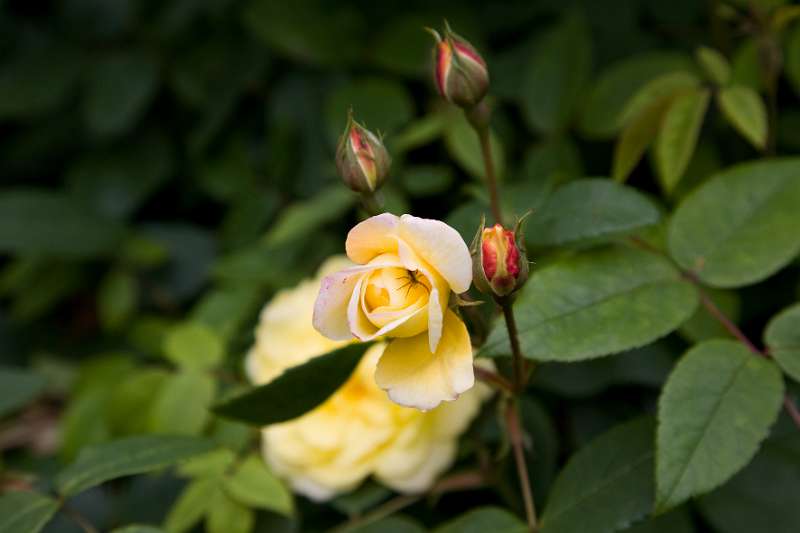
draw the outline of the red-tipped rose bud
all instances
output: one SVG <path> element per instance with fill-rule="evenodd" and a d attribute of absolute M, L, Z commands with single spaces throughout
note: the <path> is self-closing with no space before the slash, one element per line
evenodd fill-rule
<path fill-rule="evenodd" d="M 445 28 L 443 36 L 434 30 L 429 30 L 437 41 L 434 51 L 434 81 L 439 92 L 445 99 L 465 109 L 470 109 L 479 103 L 487 93 L 489 85 L 489 76 L 486 63 L 471 44 L 451 31 L 449 26 L 445 21 Z"/>
<path fill-rule="evenodd" d="M 355 121 L 350 113 L 347 126 L 339 141 L 336 156 L 336 163 L 338 171 L 347 186 L 356 192 L 370 194 L 379 189 L 387 177 L 391 162 L 390 157 L 380 138 Z"/>
<path fill-rule="evenodd" d="M 493 294 L 500 297 L 507 296 L 520 289 L 527 279 L 529 268 L 524 246 L 517 240 L 517 231 L 508 230 L 498 223 L 489 228 L 485 228 L 483 222 L 473 243 L 473 279 L 476 286 L 481 292 Z"/>

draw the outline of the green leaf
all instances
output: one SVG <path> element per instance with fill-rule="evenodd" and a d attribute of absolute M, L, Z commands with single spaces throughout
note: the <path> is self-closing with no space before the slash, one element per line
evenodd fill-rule
<path fill-rule="evenodd" d="M 51 498 L 32 492 L 8 491 L 0 497 L 0 533 L 38 533 L 58 510 L 59 504 Z"/>
<path fill-rule="evenodd" d="M 325 111 L 328 138 L 332 146 L 336 146 L 338 140 L 345 130 L 349 110 L 352 109 L 355 119 L 376 134 L 391 134 L 407 123 L 413 116 L 413 103 L 406 89 L 402 84 L 382 78 L 366 78 L 352 81 L 339 87 L 331 93 L 326 102 Z"/>
<path fill-rule="evenodd" d="M 681 503 L 690 497 L 707 492 L 727 480 L 750 461 L 779 413 L 783 394 L 783 382 L 779 369 L 770 361 L 749 352 L 745 346 L 735 340 L 709 340 L 690 349 L 677 364 L 664 387 L 659 402 L 659 422 L 657 434 L 656 475 L 657 488 L 656 511 L 662 512 Z"/>
<path fill-rule="evenodd" d="M 160 433 L 190 435 L 198 435 L 204 430 L 209 418 L 209 407 L 213 402 L 216 391 L 216 381 L 209 375 L 186 372 L 171 376 L 163 382 L 152 406 L 149 428 L 151 432 Z"/>
<path fill-rule="evenodd" d="M 708 79 L 717 85 L 722 86 L 727 85 L 730 80 L 731 74 L 731 67 L 727 59 L 718 51 L 714 49 L 706 47 L 699 47 L 696 52 L 696 56 L 699 63 L 705 72 Z"/>
<path fill-rule="evenodd" d="M 357 488 L 350 492 L 338 496 L 329 502 L 333 508 L 351 517 L 361 515 L 366 511 L 389 498 L 393 494 L 390 489 L 371 480 L 367 480 Z"/>
<path fill-rule="evenodd" d="M 254 507 L 271 511 L 288 516 L 292 515 L 292 498 L 290 493 L 284 485 L 266 466 L 261 458 L 255 455 L 251 455 L 243 461 L 225 481 L 224 487 L 230 497 L 238 502 L 250 507 Z"/>
<path fill-rule="evenodd" d="M 476 178 L 485 179 L 485 168 L 479 138 L 461 111 L 456 113 L 450 112 L 448 116 L 444 134 L 445 143 L 450 155 L 467 173 Z M 505 168 L 505 160 L 503 147 L 494 131 L 490 131 L 490 142 L 495 171 L 499 180 L 503 175 Z"/>
<path fill-rule="evenodd" d="M 639 162 L 658 134 L 664 116 L 672 102 L 673 97 L 669 95 L 653 101 L 650 105 L 641 109 L 625 126 L 614 148 L 612 176 L 615 181 L 624 182 Z"/>
<path fill-rule="evenodd" d="M 189 483 L 172 506 L 164 522 L 164 529 L 170 533 L 182 533 L 191 529 L 207 514 L 209 502 L 215 497 L 219 490 L 219 480 L 215 478 L 202 478 Z"/>
<path fill-rule="evenodd" d="M 348 345 L 324 355 L 314 358 L 303 364 L 290 368 L 274 380 L 214 406 L 214 412 L 220 415 L 245 422 L 253 425 L 262 426 L 287 421 L 302 415 L 321 404 L 341 386 L 350 376 L 371 343 L 361 343 Z M 304 391 L 303 395 L 296 392 Z"/>
<path fill-rule="evenodd" d="M 664 115 L 655 146 L 655 159 L 659 177 L 663 188 L 668 192 L 672 191 L 683 176 L 694 152 L 698 139 L 710 98 L 710 90 L 702 89 L 677 96 L 672 102 Z"/>
<path fill-rule="evenodd" d="M 179 475 L 187 477 L 220 477 L 227 472 L 236 460 L 236 456 L 234 452 L 225 448 L 218 448 L 206 454 L 194 457 L 182 463 L 177 469 Z"/>
<path fill-rule="evenodd" d="M 402 515 L 394 515 L 377 521 L 347 529 L 348 533 L 425 533 L 425 529 L 421 527 L 418 523 Z"/>
<path fill-rule="evenodd" d="M 560 23 L 545 34 L 537 44 L 537 50 L 527 66 L 521 89 L 523 114 L 530 126 L 538 131 L 550 133 L 566 129 L 574 116 L 591 72 L 592 46 L 588 25 L 584 17 L 575 15 L 564 18 Z"/>
<path fill-rule="evenodd" d="M 32 372 L 10 367 L 0 367 L 0 388 L 3 392 L 0 396 L 0 418 L 19 409 L 35 399 L 44 389 L 47 381 L 41 376 Z"/>
<path fill-rule="evenodd" d="M 770 354 L 787 374 L 800 383 L 800 304 L 796 304 L 780 312 L 770 320 L 765 331 L 764 338 Z"/>
<path fill-rule="evenodd" d="M 51 191 L 32 189 L 6 189 L 0 193 L 0 253 L 39 254 L 69 258 L 83 258 L 105 255 L 114 251 L 122 235 L 122 230 L 117 224 L 92 215 L 65 195 Z"/>
<path fill-rule="evenodd" d="M 106 329 L 113 331 L 124 326 L 136 309 L 138 297 L 138 287 L 135 278 L 130 274 L 121 270 L 114 270 L 107 275 L 101 284 L 97 298 L 97 303 L 101 321 Z"/>
<path fill-rule="evenodd" d="M 699 508 L 705 518 L 719 531 L 727 533 L 750 533 L 768 528 L 769 533 L 796 533 L 800 518 L 800 508 L 797 504 L 798 484 L 800 480 L 800 435 L 796 434 L 767 441 L 761 451 L 749 465 L 722 487 L 699 499 Z"/>
<path fill-rule="evenodd" d="M 153 406 L 159 396 L 161 388 L 171 375 L 166 371 L 159 368 L 145 368 L 126 374 L 124 380 L 114 387 L 106 404 L 108 409 L 107 415 L 109 424 L 115 434 L 131 434 L 144 433 L 148 431 Z"/>
<path fill-rule="evenodd" d="M 766 146 L 768 130 L 766 106 L 760 96 L 754 89 L 744 86 L 733 86 L 720 89 L 717 101 L 720 109 L 728 122 L 746 139 L 756 148 L 763 151 Z"/>
<path fill-rule="evenodd" d="M 637 419 L 615 427 L 589 443 L 571 458 L 558 477 L 550 493 L 541 522 L 541 533 L 580 533 L 588 531 L 595 533 L 610 533 L 624 528 L 647 514 L 652 508 L 654 488 L 653 471 L 654 458 L 653 439 L 656 423 L 649 417 Z"/>
<path fill-rule="evenodd" d="M 181 368 L 188 370 L 202 371 L 212 369 L 220 364 L 224 357 L 224 346 L 221 338 L 211 329 L 207 326 L 198 322 L 189 322 L 177 326 L 168 333 L 164 341 L 164 353 L 166 357 Z"/>
<path fill-rule="evenodd" d="M 609 248 L 581 254 L 560 261 L 534 272 L 515 302 L 516 317 L 523 354 L 528 358 L 541 361 L 574 361 L 611 354 L 644 345 L 674 330 L 691 315 L 697 304 L 697 293 L 666 260 L 654 254 L 637 249 Z M 503 356 L 511 353 L 505 326 L 499 319 L 480 353 L 486 356 Z"/>
<path fill-rule="evenodd" d="M 252 510 L 238 503 L 230 498 L 222 491 L 217 491 L 216 495 L 210 503 L 208 510 L 206 529 L 207 533 L 249 533 L 253 528 L 255 520 L 255 515 Z"/>
<path fill-rule="evenodd" d="M 89 488 L 115 478 L 148 472 L 165 467 L 211 450 L 215 444 L 205 439 L 183 436 L 149 435 L 126 438 L 86 448 L 80 454 L 77 460 L 59 473 L 55 482 L 60 494 L 69 497 Z"/>
<path fill-rule="evenodd" d="M 275 246 L 304 237 L 324 224 L 341 216 L 351 208 L 358 198 L 353 192 L 340 184 L 336 184 L 320 191 L 310 199 L 294 203 L 283 212 L 279 220 L 271 228 L 265 238 L 265 243 Z"/>
<path fill-rule="evenodd" d="M 614 239 L 658 222 L 660 215 L 659 211 L 649 199 L 634 189 L 615 183 L 608 179 L 597 178 L 573 181 L 556 190 L 547 201 L 542 209 L 531 217 L 527 223 L 525 230 L 528 242 L 536 246 L 556 246 L 554 245 L 597 243 Z"/>
<path fill-rule="evenodd" d="M 528 529 L 525 523 L 508 511 L 497 507 L 486 506 L 474 509 L 436 528 L 433 533 L 481 533 L 490 531 L 494 533 L 526 533 Z"/>
<path fill-rule="evenodd" d="M 674 214 L 669 224 L 668 241 L 670 253 L 683 268 L 693 271 L 703 282 L 715 287 L 737 287 L 757 282 L 767 277 L 788 263 L 800 250 L 800 233 L 796 230 L 800 219 L 800 159 L 788 158 L 736 165 L 718 174 L 685 198 Z"/>
<path fill-rule="evenodd" d="M 644 110 L 650 107 L 656 102 L 666 99 L 671 100 L 678 96 L 692 91 L 699 87 L 700 82 L 696 76 L 687 71 L 676 71 L 663 74 L 651 80 L 640 88 L 626 103 L 620 118 L 620 125 L 626 125 Z"/>
<path fill-rule="evenodd" d="M 599 76 L 586 100 L 580 119 L 579 128 L 584 136 L 593 139 L 610 139 L 623 127 L 622 114 L 626 104 L 648 81 L 661 75 L 676 71 L 686 71 L 691 69 L 691 63 L 685 55 L 673 52 L 664 52 L 658 51 L 639 54 L 613 64 Z"/>
<path fill-rule="evenodd" d="M 664 342 L 657 342 L 609 357 L 589 360 L 576 363 L 545 363 L 537 368 L 534 386 L 562 396 L 584 398 L 598 394 L 613 386 L 628 386 L 633 385 L 660 388 L 674 365 L 673 350 Z"/>
<path fill-rule="evenodd" d="M 96 62 L 89 83 L 84 115 L 87 124 L 92 132 L 99 135 L 113 135 L 123 133 L 131 129 L 141 117 L 154 97 L 158 86 L 158 66 L 154 60 L 143 52 L 126 50 L 112 53 L 108 56 Z"/>

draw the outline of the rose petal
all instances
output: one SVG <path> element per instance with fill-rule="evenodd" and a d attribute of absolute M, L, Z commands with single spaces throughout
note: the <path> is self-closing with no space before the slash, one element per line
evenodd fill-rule
<path fill-rule="evenodd" d="M 348 257 L 353 261 L 360 264 L 365 264 L 375 257 L 383 253 L 396 251 L 397 247 L 394 237 L 400 220 L 397 216 L 390 213 L 383 213 L 363 221 L 352 228 L 348 234 L 345 245 Z"/>
<path fill-rule="evenodd" d="M 315 303 L 312 322 L 315 329 L 328 338 L 334 340 L 349 340 L 353 338 L 347 319 L 347 306 L 357 282 L 362 278 L 363 274 L 376 267 L 370 266 L 355 266 L 324 277 Z"/>
<path fill-rule="evenodd" d="M 427 334 L 421 334 L 414 337 L 392 339 L 377 365 L 375 376 L 377 385 L 387 391 L 390 398 L 398 404 L 425 410 L 433 409 L 443 401 L 451 401 L 473 386 L 474 380 L 472 361 L 472 349 L 468 332 L 465 325 L 454 312 L 447 310 L 441 339 L 435 353 L 430 352 Z"/>
<path fill-rule="evenodd" d="M 432 266 L 448 283 L 454 292 L 461 293 L 469 289 L 472 277 L 472 261 L 467 245 L 457 231 L 443 222 L 436 220 L 420 218 L 405 214 L 401 217 L 398 232 L 399 237 L 415 250 L 417 255 Z"/>

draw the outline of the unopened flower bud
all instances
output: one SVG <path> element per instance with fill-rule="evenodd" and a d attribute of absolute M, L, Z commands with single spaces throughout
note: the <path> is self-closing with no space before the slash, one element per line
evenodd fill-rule
<path fill-rule="evenodd" d="M 380 138 L 355 121 L 351 114 L 348 118 L 347 126 L 339 141 L 336 156 L 336 163 L 339 174 L 350 189 L 360 193 L 372 193 L 379 189 L 387 177 L 391 162 L 390 157 Z"/>
<path fill-rule="evenodd" d="M 487 229 L 482 223 L 473 243 L 472 255 L 473 259 L 473 280 L 476 286 L 481 292 L 493 294 L 500 297 L 508 296 L 523 286 L 528 277 L 529 267 L 524 247 L 518 239 L 516 230 L 508 230 L 498 223 Z"/>
<path fill-rule="evenodd" d="M 445 99 L 463 108 L 468 109 L 473 107 L 481 101 L 487 93 L 489 85 L 489 75 L 485 61 L 469 42 L 452 32 L 449 26 L 445 21 L 445 28 L 443 36 L 434 30 L 429 30 L 437 41 L 434 51 L 434 81 L 439 92 Z"/>

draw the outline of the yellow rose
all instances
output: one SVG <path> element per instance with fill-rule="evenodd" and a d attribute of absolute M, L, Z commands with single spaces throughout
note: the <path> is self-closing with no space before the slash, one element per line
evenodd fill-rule
<path fill-rule="evenodd" d="M 434 408 L 443 401 L 451 401 L 474 385 L 471 342 L 465 324 L 447 307 L 451 292 L 462 293 L 469 288 L 472 277 L 472 261 L 466 244 L 458 233 L 443 222 L 406 215 L 399 217 L 385 212 L 361 222 L 349 232 L 346 242 L 347 256 L 358 265 L 327 276 L 323 279 L 314 310 L 313 324 L 318 331 L 330 339 L 343 341 L 355 338 L 364 341 L 386 336 L 392 338 L 377 365 L 375 380 L 397 404 L 425 410 Z"/>
<path fill-rule="evenodd" d="M 263 455 L 273 471 L 288 480 L 295 491 L 318 501 L 325 500 L 356 487 L 371 474 L 382 483 L 400 492 L 422 492 L 429 488 L 440 474 L 449 468 L 455 458 L 458 438 L 478 412 L 481 402 L 489 392 L 484 386 L 476 387 L 455 401 L 426 412 L 402 407 L 390 401 L 376 384 L 373 376 L 377 361 L 384 349 L 383 343 L 369 349 L 350 379 L 322 405 L 294 420 L 263 428 Z M 279 292 L 263 310 L 254 345 L 246 358 L 246 370 L 251 380 L 259 384 L 272 380 L 284 370 L 346 343 L 327 339 L 312 328 L 311 319 L 319 279 L 302 282 L 297 288 Z M 321 269 L 322 273 L 344 266 L 341 258 L 327 261 Z"/>

